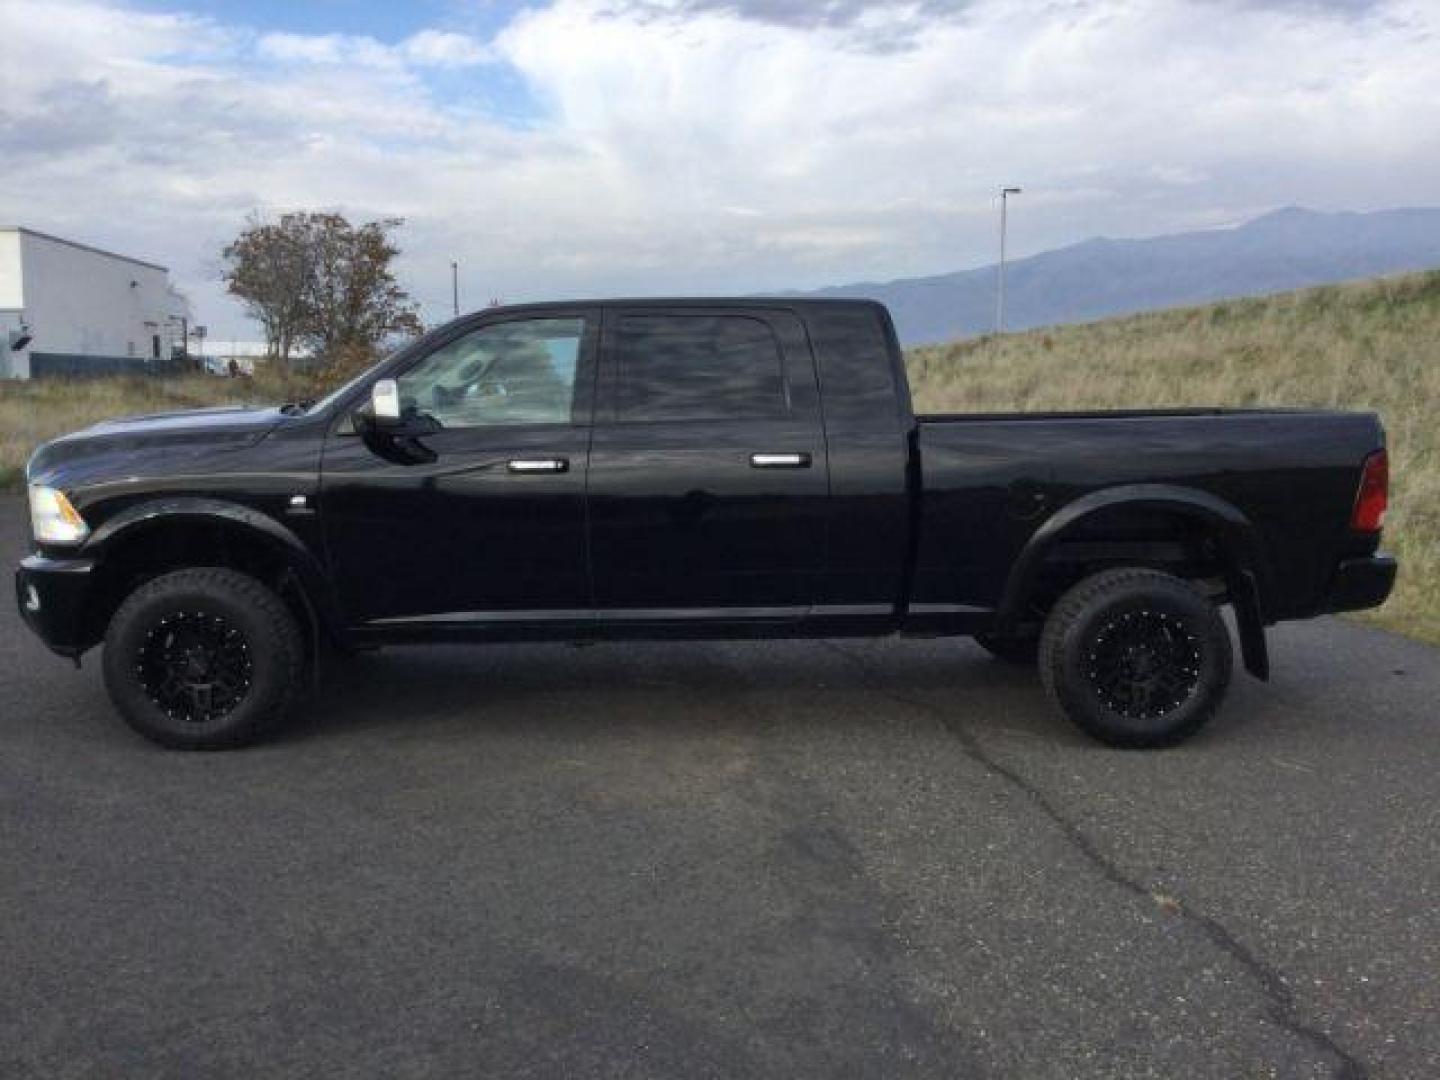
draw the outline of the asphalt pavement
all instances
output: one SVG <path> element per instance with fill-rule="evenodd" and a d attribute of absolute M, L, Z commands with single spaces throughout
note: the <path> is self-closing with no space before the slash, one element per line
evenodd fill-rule
<path fill-rule="evenodd" d="M 989 1077 L 1432 1077 L 1440 1068 L 1440 651 L 1336 619 L 1278 629 L 1270 685 L 1239 677 L 1223 715 L 1189 745 L 1157 754 L 1113 751 L 1089 742 L 1049 708 L 1033 673 L 997 664 L 969 642 L 903 640 L 391 649 L 334 669 L 303 720 L 278 740 L 241 753 L 184 755 L 145 744 L 111 714 L 93 653 L 80 673 L 33 641 L 8 602 L 0 619 L 0 1077 Z M 0 552 L 17 559 L 26 544 L 21 503 L 0 503 Z"/>

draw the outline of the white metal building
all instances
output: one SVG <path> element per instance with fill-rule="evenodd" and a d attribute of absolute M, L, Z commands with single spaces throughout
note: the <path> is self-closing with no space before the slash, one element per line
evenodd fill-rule
<path fill-rule="evenodd" d="M 170 285 L 167 268 L 23 228 L 0 228 L 0 377 L 23 378 L 57 375 L 137 373 L 175 370 L 174 355 L 183 351 L 185 326 L 190 314 L 185 300 Z"/>

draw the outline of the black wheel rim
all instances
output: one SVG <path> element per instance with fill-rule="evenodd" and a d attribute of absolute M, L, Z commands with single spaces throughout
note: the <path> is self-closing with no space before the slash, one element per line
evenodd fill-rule
<path fill-rule="evenodd" d="M 190 725 L 209 725 L 225 718 L 239 706 L 248 693 L 252 682 L 253 666 L 249 644 L 237 626 L 219 614 L 199 612 L 178 612 L 165 615 L 150 629 L 138 652 L 136 674 L 148 698 L 173 722 Z"/>
<path fill-rule="evenodd" d="M 1194 694 L 1201 677 L 1201 642 L 1180 618 L 1162 611 L 1142 610 L 1116 613 L 1098 627 L 1086 660 L 1086 675 L 1097 696 L 1107 708 L 1129 719 L 1157 720 L 1180 708 Z"/>

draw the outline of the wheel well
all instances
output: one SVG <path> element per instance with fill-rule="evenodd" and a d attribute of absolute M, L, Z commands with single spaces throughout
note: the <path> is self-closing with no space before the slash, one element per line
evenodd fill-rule
<path fill-rule="evenodd" d="M 1022 625 L 1038 625 L 1059 597 L 1078 581 L 1100 571 L 1124 567 L 1144 567 L 1166 572 L 1191 582 L 1218 604 L 1229 601 L 1232 584 L 1240 570 L 1220 528 L 1203 517 L 1166 508 L 1119 505 L 1095 511 L 1075 523 L 1047 548 L 1029 584 L 1018 619 Z"/>
<path fill-rule="evenodd" d="M 219 566 L 237 570 L 261 581 L 277 593 L 294 615 L 312 651 L 318 643 L 319 625 L 312 598 L 307 594 L 293 559 L 279 543 L 241 525 L 216 520 L 184 519 L 147 524 L 133 529 L 106 545 L 88 614 L 87 636 L 91 643 L 100 642 L 117 607 L 140 585 L 162 574 L 187 567 Z"/>

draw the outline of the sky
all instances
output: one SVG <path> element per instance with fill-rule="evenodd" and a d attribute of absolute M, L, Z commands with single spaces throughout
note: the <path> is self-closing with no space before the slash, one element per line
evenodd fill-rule
<path fill-rule="evenodd" d="M 0 1 L 0 225 L 23 225 L 166 264 L 217 341 L 258 336 L 220 282 L 220 252 L 251 214 L 326 208 L 360 220 L 400 217 L 398 274 L 432 324 L 450 316 L 450 261 L 460 263 L 461 305 L 579 296 L 757 292 L 938 273 L 992 262 L 996 254 L 999 186 L 1023 186 L 1010 208 L 1010 251 L 1021 255 L 1096 235 L 1137 236 L 1235 224 L 1280 206 L 1359 210 L 1440 202 L 1440 0 L 318 0 Z"/>

